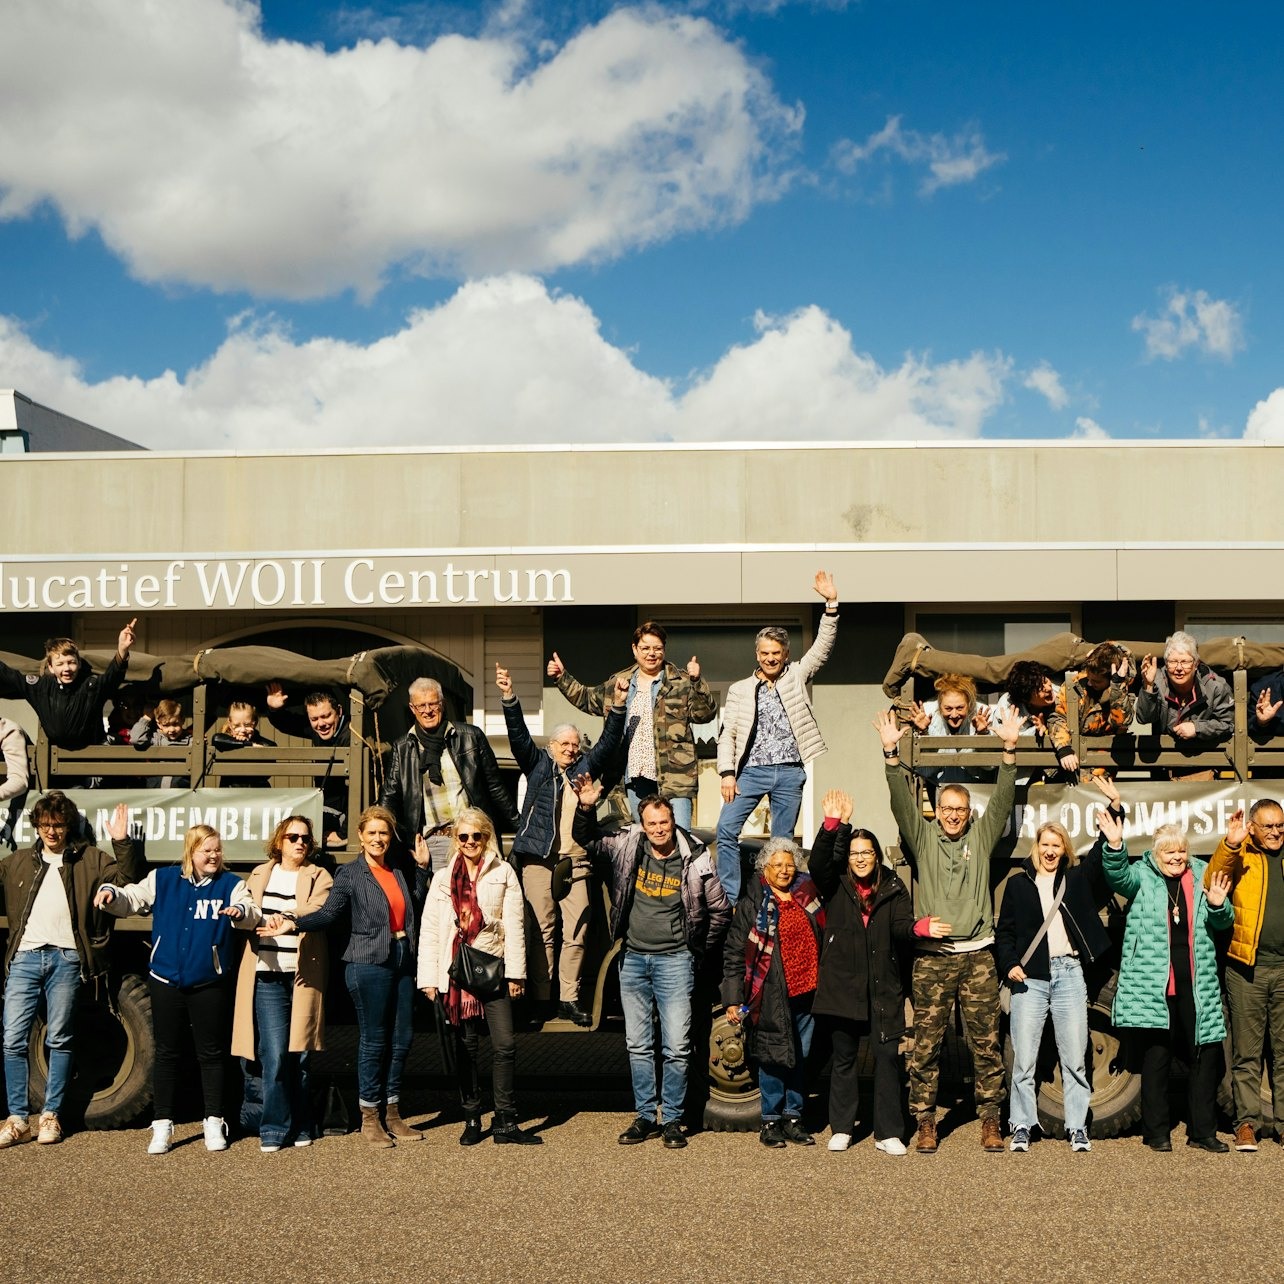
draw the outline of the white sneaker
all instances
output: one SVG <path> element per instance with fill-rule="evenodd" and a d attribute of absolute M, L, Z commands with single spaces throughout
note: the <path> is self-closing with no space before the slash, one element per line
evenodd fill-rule
<path fill-rule="evenodd" d="M 224 1119 L 220 1117 L 206 1117 L 204 1121 L 204 1138 L 207 1151 L 215 1152 L 226 1150 L 228 1145 L 227 1136 L 228 1130 Z"/>
<path fill-rule="evenodd" d="M 152 1127 L 152 1137 L 148 1147 L 148 1154 L 161 1154 L 168 1153 L 171 1148 L 173 1133 L 173 1123 L 170 1119 L 153 1120 Z"/>
<path fill-rule="evenodd" d="M 282 1148 L 279 1144 L 261 1143 L 260 1148 L 261 1153 L 278 1153 Z"/>
<path fill-rule="evenodd" d="M 875 1141 L 875 1149 L 892 1156 L 906 1156 L 907 1148 L 900 1138 L 896 1137 L 883 1138 Z"/>
<path fill-rule="evenodd" d="M 845 1151 L 850 1147 L 851 1141 L 851 1136 L 847 1133 L 838 1132 L 832 1134 L 828 1144 L 828 1150 L 835 1152 L 840 1152 Z"/>

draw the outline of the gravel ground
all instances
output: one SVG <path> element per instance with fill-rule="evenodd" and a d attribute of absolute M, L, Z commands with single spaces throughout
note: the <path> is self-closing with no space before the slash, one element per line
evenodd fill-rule
<path fill-rule="evenodd" d="M 1260 1229 L 1275 1224 L 1284 1175 L 1284 1148 L 1269 1141 L 1258 1154 L 1215 1156 L 1187 1149 L 1178 1127 L 1172 1155 L 1152 1155 L 1136 1137 L 1095 1142 L 1092 1154 L 1072 1155 L 1064 1142 L 1040 1141 L 1025 1155 L 981 1153 L 978 1125 L 959 1109 L 937 1156 L 886 1157 L 865 1137 L 844 1155 L 817 1148 L 763 1149 L 752 1134 L 699 1134 L 684 1151 L 665 1151 L 657 1141 L 622 1149 L 614 1140 L 632 1116 L 619 1036 L 525 1036 L 518 1056 L 523 1114 L 545 1139 L 543 1147 L 458 1146 L 459 1121 L 429 1038 L 419 1037 L 405 1107 L 425 1138 L 389 1151 L 371 1151 L 357 1135 L 324 1139 L 310 1148 L 263 1156 L 254 1140 L 239 1140 L 222 1155 L 204 1151 L 198 1121 L 179 1124 L 177 1147 L 164 1158 L 145 1154 L 148 1129 L 75 1133 L 57 1148 L 27 1144 L 0 1155 L 0 1173 L 11 1196 L 3 1281 L 240 1281 L 265 1276 L 317 1281 L 498 1281 L 775 1279 L 1146 1280 L 1227 1272 L 1239 1281 L 1279 1279 L 1278 1256 Z M 573 1079 L 555 1073 L 562 1058 Z"/>

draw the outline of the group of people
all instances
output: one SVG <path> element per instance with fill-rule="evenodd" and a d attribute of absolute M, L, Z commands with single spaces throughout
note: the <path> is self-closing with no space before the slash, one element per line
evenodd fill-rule
<path fill-rule="evenodd" d="M 323 1046 L 328 926 L 344 925 L 343 974 L 359 1020 L 358 1085 L 362 1137 L 380 1149 L 420 1139 L 399 1108 L 416 989 L 436 1006 L 450 1034 L 464 1119 L 463 1146 L 483 1139 L 478 1057 L 482 1032 L 492 1039 L 496 1143 L 539 1144 L 539 1135 L 521 1129 L 515 1097 L 515 1000 L 540 1017 L 592 1024 L 580 991 L 595 883 L 608 892 L 637 1117 L 618 1141 L 681 1147 L 700 981 L 709 981 L 757 1066 L 763 1146 L 814 1145 L 803 1118 L 808 1057 L 818 1027 L 833 1048 L 829 1149 L 848 1149 L 862 1114 L 856 1067 L 862 1039 L 874 1053 L 871 1129 L 879 1152 L 907 1154 L 900 1060 L 907 976 L 914 1014 L 908 1100 L 918 1153 L 934 1152 L 941 1049 L 957 1003 L 969 1042 L 983 1149 L 1004 1150 L 1001 1114 L 1008 1098 L 1011 1151 L 1025 1151 L 1038 1124 L 1034 1087 L 1038 1049 L 1050 1015 L 1058 1044 L 1070 1147 L 1089 1150 L 1086 974 L 1111 948 L 1098 911 L 1105 888 L 1129 903 L 1115 1024 L 1139 1030 L 1145 1144 L 1169 1150 L 1168 1082 L 1174 1057 L 1190 1065 L 1188 1144 L 1217 1152 L 1215 1098 L 1223 1023 L 1215 932 L 1234 926 L 1226 973 L 1235 1064 L 1236 1147 L 1255 1148 L 1264 1030 L 1284 1038 L 1284 1009 L 1275 998 L 1284 963 L 1284 892 L 1272 892 L 1271 861 L 1284 847 L 1284 809 L 1266 800 L 1233 821 L 1211 863 L 1191 859 L 1185 834 L 1165 826 L 1140 860 L 1129 859 L 1117 791 L 1103 775 L 1099 842 L 1081 861 L 1060 825 L 1042 825 L 995 918 L 989 867 L 1017 788 L 1015 749 L 1022 734 L 1047 735 L 1065 772 L 1075 773 L 1065 694 L 1038 665 L 1014 665 L 1004 697 L 988 710 L 968 678 L 941 679 L 935 703 L 877 717 L 892 811 L 916 879 L 913 899 L 870 830 L 854 826 L 851 796 L 830 790 L 808 860 L 793 839 L 808 763 L 825 749 L 806 686 L 835 646 L 839 600 L 832 576 L 819 571 L 813 586 L 826 603 L 813 646 L 795 661 L 786 630 L 765 627 L 755 638 L 755 672 L 729 688 L 717 750 L 723 805 L 714 853 L 690 830 L 698 767 L 692 729 L 717 709 L 695 656 L 682 669 L 666 661 L 664 628 L 648 621 L 633 636 L 634 663 L 595 688 L 578 682 L 554 653 L 547 669 L 571 704 L 604 717 L 602 736 L 587 752 L 574 724 L 553 726 L 542 749 L 533 741 L 507 669 L 495 668 L 510 745 L 526 784 L 516 808 L 482 729 L 447 717 L 442 687 L 425 677 L 408 688 L 413 727 L 392 747 L 379 800 L 355 824 L 361 854 L 332 875 L 315 857 L 344 822 L 328 808 L 320 843 L 306 817 L 284 819 L 247 879 L 224 869 L 220 835 L 203 825 L 188 832 L 182 864 L 144 871 L 117 809 L 110 854 L 81 839 L 77 809 L 56 791 L 31 809 L 38 841 L 0 863 L 10 920 L 4 1017 L 9 1116 L 0 1129 L 0 1149 L 31 1136 L 25 1066 L 30 1027 L 44 1006 L 51 1069 L 36 1139 L 59 1140 L 77 989 L 105 977 L 111 916 L 152 914 L 150 981 L 156 1042 L 154 1154 L 171 1148 L 179 1052 L 190 1030 L 200 1071 L 207 1147 L 225 1148 L 225 1027 L 246 1071 L 241 1123 L 268 1153 L 315 1139 L 308 1061 Z M 1163 666 L 1103 643 L 1074 679 L 1082 730 L 1108 734 L 1146 717 L 1179 738 L 1218 738 L 1228 692 L 1185 633 L 1172 635 Z M 131 621 L 105 674 L 87 677 L 74 650 L 51 652 L 47 672 L 20 690 L 65 738 L 82 739 L 123 676 L 133 635 Z M 899 755 L 909 733 L 997 735 L 1004 753 L 989 806 L 974 816 L 966 765 L 936 769 L 933 818 L 926 819 Z M 337 701 L 321 694 L 307 700 L 307 735 L 322 744 L 347 734 Z M 762 799 L 770 802 L 771 834 L 744 878 L 740 830 Z M 599 804 L 618 787 L 634 823 L 602 833 Z M 1000 1044 L 1001 988 L 1010 1000 L 1014 1061 L 1009 1087 Z M 157 707 L 154 736 L 182 735 L 181 710 Z M 1260 725 L 1281 709 L 1266 686 L 1253 706 Z M 256 736 L 254 710 L 236 710 L 242 743 Z M 285 692 L 274 684 L 267 696 L 273 719 L 284 718 Z M 236 967 L 236 930 L 247 944 Z"/>

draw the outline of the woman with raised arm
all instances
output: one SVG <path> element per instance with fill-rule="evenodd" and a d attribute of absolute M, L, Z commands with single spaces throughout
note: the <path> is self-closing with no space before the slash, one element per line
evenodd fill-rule
<path fill-rule="evenodd" d="M 266 937 L 288 930 L 290 922 L 302 933 L 318 932 L 345 915 L 350 921 L 350 932 L 344 954 L 346 983 L 357 1013 L 359 1033 L 357 1063 L 359 1104 L 362 1116 L 361 1135 L 375 1148 L 390 1148 L 398 1141 L 420 1140 L 422 1134 L 403 1120 L 399 1109 L 401 1078 L 413 1035 L 414 962 L 417 912 L 423 908 L 431 857 L 423 835 L 415 836 L 413 868 L 407 868 L 391 853 L 396 824 L 388 809 L 374 805 L 363 812 L 357 825 L 362 856 L 338 869 L 329 897 L 321 908 L 303 913 L 288 911 L 272 917 L 262 935 Z"/>
<path fill-rule="evenodd" d="M 1226 875 L 1214 874 L 1204 890 L 1205 861 L 1190 858 L 1186 832 L 1178 825 L 1162 825 L 1154 835 L 1153 848 L 1130 864 L 1120 819 L 1108 811 L 1099 814 L 1098 825 L 1103 838 L 1102 863 L 1107 885 L 1129 901 L 1121 967 L 1113 1011 L 1115 1025 L 1139 1028 L 1143 1048 L 1141 1100 L 1144 1143 L 1154 1151 L 1171 1152 L 1168 1088 L 1174 1055 L 1190 1065 L 1188 1084 L 1189 1123 L 1187 1145 L 1218 1154 L 1230 1148 L 1216 1136 L 1216 1092 L 1221 1073 L 1220 1047 L 1225 1031 L 1213 932 L 1230 927 L 1235 919 Z"/>
<path fill-rule="evenodd" d="M 859 1106 L 857 1067 L 860 1039 L 868 1036 L 874 1056 L 873 1130 L 876 1150 L 894 1156 L 905 1156 L 899 1044 L 905 1030 L 902 972 L 911 955 L 914 926 L 909 892 L 897 875 L 884 865 L 881 845 L 871 830 L 851 828 L 853 799 L 836 789 L 823 798 L 824 820 L 811 849 L 808 871 L 825 904 L 825 938 L 812 1012 L 829 1027 L 834 1051 L 829 1101 L 830 1151 L 845 1151 L 850 1145 Z"/>
<path fill-rule="evenodd" d="M 1100 882 L 1101 839 L 1087 858 L 1080 860 L 1064 827 L 1053 821 L 1038 826 L 1029 856 L 1004 886 L 1002 904 L 996 927 L 996 953 L 999 972 L 1011 993 L 1010 1029 L 1014 1053 L 1009 1092 L 1010 1151 L 1027 1152 L 1037 1122 L 1035 1067 L 1047 1019 L 1051 1013 L 1061 1068 L 1066 1130 L 1074 1153 L 1092 1150 L 1086 1123 L 1092 1089 L 1087 1077 L 1088 1004 L 1084 969 L 1108 952 L 1110 941 L 1099 915 L 1097 886 Z M 1122 818 L 1117 789 L 1105 777 L 1094 777 L 1116 816 Z"/>
<path fill-rule="evenodd" d="M 514 1088 L 516 1046 L 511 1001 L 521 997 L 525 988 L 524 900 L 516 873 L 501 857 L 493 825 L 486 813 L 470 807 L 458 814 L 452 836 L 452 850 L 446 867 L 434 875 L 425 906 L 418 961 L 418 986 L 431 1002 L 443 997 L 445 1014 L 453 1032 L 458 1080 L 466 1127 L 458 1142 L 466 1147 L 482 1141 L 480 1087 L 478 1065 L 481 1032 L 488 1029 L 492 1045 L 495 1116 L 491 1135 L 497 1144 L 542 1144 L 542 1138 L 519 1130 Z M 464 946 L 504 959 L 504 984 L 494 997 L 478 997 L 463 988 L 449 975 L 452 962 Z"/>
<path fill-rule="evenodd" d="M 204 1138 L 207 1151 L 227 1149 L 227 1126 L 223 1118 L 225 1038 L 232 991 L 233 941 L 230 928 L 253 929 L 262 919 L 243 879 L 224 868 L 220 834 L 208 825 L 197 825 L 187 831 L 181 865 L 166 865 L 153 870 L 141 881 L 122 887 L 103 884 L 93 904 L 118 917 L 149 913 L 153 916 L 150 985 L 155 1052 L 153 1080 L 154 1104 L 153 1134 L 147 1152 L 165 1154 L 172 1148 L 174 1104 L 181 1052 L 189 1029 L 199 1065 L 204 1105 Z"/>
<path fill-rule="evenodd" d="M 241 1115 L 242 1129 L 258 1135 L 263 1153 L 277 1152 L 285 1145 L 308 1146 L 317 1135 L 310 1100 L 308 1071 L 310 1054 L 324 1048 L 324 997 L 328 976 L 328 946 L 324 932 L 268 934 L 261 928 L 242 955 L 237 985 L 232 1040 L 232 1054 L 243 1058 L 246 1082 Z M 304 913 L 323 907 L 333 884 L 332 876 L 312 860 L 316 849 L 311 820 L 294 814 L 278 823 L 267 845 L 268 859 L 252 872 L 246 882 L 253 901 L 268 918 L 287 912 Z"/>

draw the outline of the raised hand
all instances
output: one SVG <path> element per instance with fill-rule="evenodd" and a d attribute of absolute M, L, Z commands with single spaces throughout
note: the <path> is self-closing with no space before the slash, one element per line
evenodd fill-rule
<path fill-rule="evenodd" d="M 122 659 L 127 659 L 135 640 L 135 627 L 138 617 L 134 617 L 121 631 L 118 637 L 118 656 Z"/>
<path fill-rule="evenodd" d="M 1105 774 L 1092 776 L 1092 783 L 1107 800 L 1112 807 L 1117 807 L 1120 802 L 1120 793 L 1113 779 Z"/>
<path fill-rule="evenodd" d="M 601 798 L 603 787 L 600 780 L 596 781 L 586 772 L 573 777 L 570 783 L 580 805 L 586 808 L 595 807 Z"/>
<path fill-rule="evenodd" d="M 1111 667 L 1111 675 L 1120 685 L 1127 685 L 1131 677 L 1131 665 L 1128 656 L 1123 655 Z"/>
<path fill-rule="evenodd" d="M 128 836 L 128 808 L 126 804 L 120 802 L 114 809 L 110 820 L 107 825 L 107 832 L 114 841 L 121 842 Z"/>
<path fill-rule="evenodd" d="M 513 685 L 510 673 L 497 662 L 495 681 L 503 699 L 510 699 L 513 694 Z"/>
<path fill-rule="evenodd" d="M 972 718 L 972 724 L 975 731 L 981 735 L 990 731 L 991 710 L 988 704 L 978 704 Z"/>
<path fill-rule="evenodd" d="M 1018 742 L 1020 731 L 1025 719 L 1014 706 L 1006 706 L 994 719 L 992 729 L 1002 742 L 1005 752 L 1013 752 Z"/>
<path fill-rule="evenodd" d="M 279 710 L 285 707 L 288 698 L 283 686 L 279 681 L 271 681 L 266 688 L 266 703 L 269 708 Z"/>
<path fill-rule="evenodd" d="M 618 707 L 623 707 L 627 704 L 630 680 L 627 674 L 621 673 L 617 676 L 614 691 L 614 704 Z"/>
<path fill-rule="evenodd" d="M 1242 846 L 1248 835 L 1244 812 L 1241 807 L 1230 817 L 1226 837 L 1226 842 L 1230 847 L 1235 848 Z"/>
<path fill-rule="evenodd" d="M 839 819 L 843 824 L 849 822 L 854 810 L 854 802 L 850 795 L 840 790 L 830 790 L 825 795 L 822 802 L 823 817 Z"/>
<path fill-rule="evenodd" d="M 547 676 L 558 680 L 565 672 L 565 666 L 556 652 L 552 652 L 552 658 L 547 662 L 546 671 Z"/>
<path fill-rule="evenodd" d="M 1271 701 L 1272 690 L 1268 686 L 1259 694 L 1255 708 L 1255 716 L 1258 723 L 1264 725 L 1268 724 L 1274 720 L 1282 707 L 1284 707 L 1284 698 L 1275 702 Z"/>
<path fill-rule="evenodd" d="M 700 666 L 696 656 L 694 654 L 686 665 L 686 673 L 693 681 L 699 679 L 700 675 Z"/>
<path fill-rule="evenodd" d="M 1225 872 L 1216 872 L 1211 876 L 1207 890 L 1208 903 L 1214 907 L 1219 907 L 1224 904 L 1231 889 L 1231 880 Z"/>
<path fill-rule="evenodd" d="M 1123 822 L 1108 810 L 1103 809 L 1096 813 L 1096 827 L 1107 843 L 1113 849 L 1120 849 L 1123 844 Z"/>
<path fill-rule="evenodd" d="M 431 856 L 429 846 L 423 834 L 419 833 L 415 837 L 413 852 L 413 858 L 418 866 L 422 868 L 429 868 L 431 861 Z"/>
<path fill-rule="evenodd" d="M 1146 691 L 1150 692 L 1154 690 L 1158 667 L 1157 658 L 1153 655 L 1147 655 L 1142 658 L 1141 665 L 1141 673 Z"/>
<path fill-rule="evenodd" d="M 911 706 L 911 713 L 910 722 L 921 732 L 926 732 L 930 725 L 931 718 L 920 701 L 914 701 Z"/>
<path fill-rule="evenodd" d="M 821 570 L 816 573 L 814 581 L 815 591 L 823 597 L 828 605 L 837 600 L 837 592 L 832 575 L 828 572 Z"/>
<path fill-rule="evenodd" d="M 884 750 L 889 751 L 898 747 L 900 741 L 911 729 L 907 726 L 900 726 L 893 710 L 881 710 L 876 716 L 872 724 L 879 734 Z"/>

